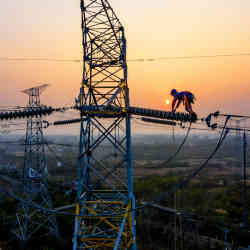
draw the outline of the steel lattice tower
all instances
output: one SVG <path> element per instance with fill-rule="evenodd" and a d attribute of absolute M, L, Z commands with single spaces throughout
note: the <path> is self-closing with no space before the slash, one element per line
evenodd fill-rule
<path fill-rule="evenodd" d="M 43 131 L 43 123 L 41 117 L 31 117 L 27 119 L 24 161 L 23 174 L 23 181 L 24 187 L 22 196 L 22 200 L 19 205 L 17 211 L 17 228 L 15 229 L 15 233 L 20 240 L 20 241 L 24 243 L 35 236 L 40 237 L 44 235 L 51 234 L 58 236 L 58 229 L 55 216 L 47 213 L 46 211 L 52 208 L 52 204 L 48 189 L 47 181 L 48 177 L 47 165 L 45 153 Z M 26 110 L 33 110 L 41 108 L 40 101 L 40 95 L 45 89 L 49 85 L 45 84 L 40 86 L 24 90 L 23 92 L 29 96 L 29 102 Z"/>
<path fill-rule="evenodd" d="M 129 108 L 129 91 L 127 83 L 126 41 L 123 27 L 107 0 L 81 0 L 81 7 L 83 46 L 83 70 L 82 85 L 80 91 L 81 100 L 79 108 L 81 114 L 80 149 L 78 163 L 78 186 L 75 223 L 73 249 L 136 249 L 135 214 L 134 216 L 135 200 L 133 190 L 133 173 L 131 143 L 131 127 L 130 116 L 127 112 Z"/>

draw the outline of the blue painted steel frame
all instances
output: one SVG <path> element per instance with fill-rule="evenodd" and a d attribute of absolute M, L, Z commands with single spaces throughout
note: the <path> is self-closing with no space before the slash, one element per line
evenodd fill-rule
<path fill-rule="evenodd" d="M 243 226 L 245 229 L 248 225 L 247 224 L 247 209 L 246 188 L 246 183 L 247 175 L 246 171 L 247 161 L 247 144 L 246 133 L 244 130 L 243 137 L 243 159 L 242 180 L 242 201 L 243 205 L 242 222 Z"/>
<path fill-rule="evenodd" d="M 103 247 L 117 249 L 136 249 L 135 209 L 135 200 L 133 190 L 133 169 L 131 145 L 131 123 L 129 111 L 129 93 L 127 82 L 126 42 L 124 29 L 107 0 L 81 0 L 83 49 L 83 72 L 82 87 L 80 91 L 81 102 L 79 109 L 82 117 L 87 117 L 87 121 L 82 119 L 81 124 L 78 167 L 78 185 L 76 211 L 73 245 L 74 250 L 82 248 L 99 249 Z M 103 154 L 99 152 L 109 150 L 113 148 L 118 156 L 112 158 L 112 153 L 105 157 L 104 162 L 98 157 Z M 105 107 L 114 107 L 109 112 Z M 106 114 L 109 119 L 102 119 Z"/>
<path fill-rule="evenodd" d="M 132 154 L 131 147 L 132 149 L 131 136 L 131 119 L 130 114 L 127 114 L 126 119 L 126 127 L 127 147 L 127 168 L 128 186 L 128 190 L 129 200 L 133 201 L 132 202 L 132 227 L 134 237 L 136 235 L 135 222 L 135 200 L 133 186 L 133 163 Z M 127 87 L 127 105 L 128 109 L 130 105 L 129 93 L 129 89 Z M 136 239 L 134 243 L 131 248 L 133 250 L 137 249 L 136 248 Z"/>

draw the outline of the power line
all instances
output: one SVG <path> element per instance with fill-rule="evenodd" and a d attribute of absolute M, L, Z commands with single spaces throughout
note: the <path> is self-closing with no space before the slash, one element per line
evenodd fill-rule
<path fill-rule="evenodd" d="M 229 116 L 226 120 L 222 130 L 215 148 L 209 156 L 203 163 L 200 167 L 199 167 L 193 172 L 179 183 L 175 185 L 168 191 L 160 194 L 159 198 L 154 199 L 149 202 L 146 202 L 142 205 L 137 207 L 130 210 L 129 211 L 136 211 L 140 210 L 157 202 L 159 202 L 166 198 L 171 193 L 175 193 L 178 189 L 183 188 L 186 184 L 190 182 L 190 180 L 194 178 L 201 170 L 207 166 L 208 162 L 212 159 L 223 143 L 229 131 L 226 126 L 229 119 Z M 32 201 L 28 204 L 40 210 L 50 214 L 56 214 L 77 216 L 78 214 L 67 212 L 59 212 L 54 209 L 51 209 L 45 208 L 39 205 L 35 202 Z M 14 193 L 10 191 L 6 193 L 15 199 L 20 201 L 24 203 L 28 203 L 26 201 L 14 194 Z M 128 211 L 124 211 L 124 212 L 113 213 L 116 215 L 120 215 Z"/>
<path fill-rule="evenodd" d="M 26 62 L 31 61 L 39 61 L 56 62 L 65 62 L 80 63 L 81 61 L 82 60 L 76 59 L 67 59 L 51 58 L 47 58 L 43 57 L 45 58 L 35 57 L 0 57 L 0 61 L 28 61 Z"/>
<path fill-rule="evenodd" d="M 165 161 L 157 166 L 156 165 L 156 169 L 158 167 L 165 166 L 170 162 L 176 157 L 183 147 L 189 135 L 189 133 L 191 129 L 192 122 L 190 122 L 190 123 L 185 136 L 182 142 L 178 147 L 175 153 L 169 156 L 169 158 Z"/>
<path fill-rule="evenodd" d="M 194 177 L 198 175 L 198 173 L 207 166 L 208 162 L 212 159 L 223 143 L 223 142 L 227 136 L 227 135 L 229 131 L 227 128 L 227 124 L 229 119 L 231 118 L 227 117 L 225 121 L 225 123 L 222 130 L 215 148 L 214 149 L 207 159 L 193 172 L 185 178 L 179 183 L 175 185 L 167 191 L 159 195 L 158 198 L 154 199 L 149 202 L 148 202 L 141 206 L 136 207 L 135 210 L 137 210 L 145 208 L 147 206 L 148 206 L 153 203 L 159 202 L 166 198 L 171 193 L 175 193 L 178 189 L 182 188 L 191 181 Z"/>
<path fill-rule="evenodd" d="M 178 60 L 195 59 L 211 58 L 222 57 L 235 57 L 250 56 L 250 53 L 237 53 L 233 54 L 222 54 L 206 55 L 202 55 L 184 56 L 180 56 L 166 57 L 150 58 L 142 59 L 144 58 L 138 59 L 133 59 L 127 61 L 134 62 L 148 62 L 164 60 Z"/>
<path fill-rule="evenodd" d="M 182 60 L 203 59 L 215 58 L 226 57 L 243 57 L 250 56 L 250 52 L 248 53 L 241 53 L 223 54 L 203 55 L 180 56 L 164 57 L 160 57 L 142 58 L 128 59 L 127 62 L 153 62 L 157 61 L 176 60 Z M 63 59 L 59 58 L 33 57 L 0 57 L 0 61 L 22 61 L 30 62 L 28 61 L 49 62 L 57 62 L 76 63 L 83 63 L 82 59 Z"/>

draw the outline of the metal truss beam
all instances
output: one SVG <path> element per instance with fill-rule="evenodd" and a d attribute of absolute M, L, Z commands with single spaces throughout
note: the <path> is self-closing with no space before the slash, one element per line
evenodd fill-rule
<path fill-rule="evenodd" d="M 81 0 L 83 51 L 83 74 L 79 109 L 81 116 L 80 145 L 78 164 L 78 185 L 75 224 L 73 249 L 136 249 L 135 217 L 134 213 L 135 201 L 133 190 L 133 168 L 132 164 L 130 114 L 127 110 L 129 109 L 129 92 L 127 82 L 126 43 L 124 29 L 107 0 Z M 113 107 L 115 111 L 107 111 L 108 107 Z M 106 117 L 110 119 L 101 119 Z"/>
<path fill-rule="evenodd" d="M 45 235 L 52 234 L 58 236 L 58 229 L 55 216 L 51 214 L 46 214 L 32 205 L 33 202 L 44 208 L 49 210 L 53 208 L 51 198 L 48 191 L 47 179 L 48 175 L 46 158 L 45 155 L 43 131 L 43 122 L 41 117 L 30 117 L 27 121 L 24 161 L 23 174 L 23 192 L 19 195 L 23 198 L 19 204 L 16 215 L 17 215 L 17 224 L 13 231 L 22 243 L 24 243 L 34 237 L 41 237 Z M 37 88 L 33 88 L 23 91 L 23 92 L 29 95 L 29 100 L 28 109 L 37 109 L 41 108 L 40 103 L 40 93 L 47 86 L 43 85 Z"/>

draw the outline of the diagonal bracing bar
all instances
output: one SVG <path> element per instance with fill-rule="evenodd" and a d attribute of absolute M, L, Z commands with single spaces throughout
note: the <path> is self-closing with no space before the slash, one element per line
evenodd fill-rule
<path fill-rule="evenodd" d="M 42 119 L 39 115 L 38 117 L 31 117 L 27 119 L 27 123 L 24 158 L 23 177 L 23 191 L 21 194 L 22 198 L 20 202 L 16 213 L 17 219 L 16 227 L 13 230 L 23 246 L 28 241 L 32 238 L 36 237 L 40 238 L 46 235 L 51 234 L 59 237 L 57 222 L 54 214 L 45 213 L 31 204 L 34 202 L 41 207 L 49 210 L 53 208 L 51 198 L 49 193 L 47 180 L 48 176 L 46 159 L 44 146 L 43 127 L 43 123 Z M 40 93 L 48 86 L 46 85 L 35 87 L 22 91 L 29 95 L 29 102 L 27 110 L 37 109 L 41 109 L 40 100 Z"/>
<path fill-rule="evenodd" d="M 73 249 L 136 249 L 135 217 L 134 213 L 135 201 L 133 190 L 133 173 L 131 143 L 131 129 L 129 107 L 129 92 L 127 82 L 126 43 L 124 29 L 107 0 L 81 0 L 82 33 L 83 41 L 83 70 L 82 85 L 80 91 L 81 102 L 79 108 L 81 119 L 80 141 L 78 165 L 78 185 L 74 234 L 73 243 Z M 114 107 L 111 111 L 109 107 Z"/>

